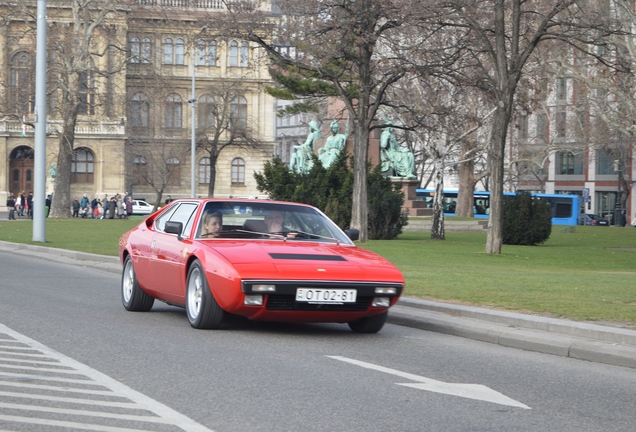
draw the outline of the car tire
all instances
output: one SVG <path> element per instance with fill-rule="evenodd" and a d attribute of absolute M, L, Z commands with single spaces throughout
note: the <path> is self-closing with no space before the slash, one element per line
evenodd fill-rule
<path fill-rule="evenodd" d="M 206 276 L 200 261 L 196 260 L 192 264 L 188 272 L 188 276 L 186 286 L 186 306 L 187 316 L 191 326 L 197 329 L 217 329 L 221 327 L 225 312 L 217 303 L 209 287 Z"/>
<path fill-rule="evenodd" d="M 121 290 L 122 303 L 126 310 L 138 312 L 145 312 L 150 311 L 154 303 L 154 298 L 141 289 L 138 282 L 131 257 L 127 256 L 125 260 L 122 275 Z"/>
<path fill-rule="evenodd" d="M 357 333 L 376 333 L 381 330 L 385 323 L 387 319 L 388 315 L 388 311 L 384 311 L 383 313 L 370 317 L 362 318 L 348 323 L 351 330 Z"/>

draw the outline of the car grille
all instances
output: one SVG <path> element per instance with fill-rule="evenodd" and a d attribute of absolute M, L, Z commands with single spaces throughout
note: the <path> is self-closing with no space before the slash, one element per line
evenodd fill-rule
<path fill-rule="evenodd" d="M 294 295 L 269 295 L 267 299 L 266 310 L 308 311 L 348 312 L 357 312 L 366 311 L 369 307 L 373 298 L 369 296 L 358 296 L 356 303 L 332 304 L 312 304 L 296 302 Z"/>

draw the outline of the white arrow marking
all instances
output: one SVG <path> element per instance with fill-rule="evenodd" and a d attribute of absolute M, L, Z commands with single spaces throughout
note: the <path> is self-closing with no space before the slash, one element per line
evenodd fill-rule
<path fill-rule="evenodd" d="M 394 375 L 418 382 L 416 383 L 395 383 L 399 385 L 439 393 L 494 403 L 504 405 L 527 409 L 531 409 L 530 407 L 504 395 L 483 385 L 475 384 L 467 384 L 447 383 L 385 367 L 340 356 L 327 356 L 327 357 L 370 369 Z"/>

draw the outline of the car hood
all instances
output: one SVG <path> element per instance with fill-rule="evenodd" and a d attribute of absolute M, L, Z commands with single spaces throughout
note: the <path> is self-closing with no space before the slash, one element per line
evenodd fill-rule
<path fill-rule="evenodd" d="M 217 243 L 209 246 L 229 261 L 236 269 L 243 279 L 265 279 L 269 278 L 284 279 L 296 279 L 368 281 L 403 282 L 403 277 L 397 268 L 387 260 L 369 251 L 352 246 L 324 243 L 294 242 L 277 243 L 273 242 L 225 243 Z"/>

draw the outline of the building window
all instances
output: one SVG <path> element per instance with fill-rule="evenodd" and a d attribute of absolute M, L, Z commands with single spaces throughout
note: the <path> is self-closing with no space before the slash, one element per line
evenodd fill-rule
<path fill-rule="evenodd" d="M 247 67 L 249 59 L 249 44 L 246 42 L 242 42 L 239 49 L 239 43 L 234 40 L 230 42 L 230 67 Z"/>
<path fill-rule="evenodd" d="M 149 125 L 149 103 L 148 99 L 145 95 L 141 93 L 137 93 L 132 97 L 130 107 L 130 121 L 131 127 L 143 128 L 147 128 Z"/>
<path fill-rule="evenodd" d="M 93 183 L 94 179 L 94 157 L 92 152 L 86 148 L 78 148 L 73 152 L 71 170 L 71 183 Z"/>
<path fill-rule="evenodd" d="M 556 163 L 557 163 L 556 172 L 557 175 L 583 175 L 583 157 L 582 153 L 576 153 L 567 151 L 565 152 L 557 152 Z"/>
<path fill-rule="evenodd" d="M 132 63 L 140 63 L 141 61 L 140 51 L 141 51 L 140 41 L 138 37 L 134 37 L 130 39 L 130 57 L 129 62 Z"/>
<path fill-rule="evenodd" d="M 198 180 L 199 184 L 210 184 L 211 170 L 210 158 L 205 157 L 200 159 L 199 163 Z"/>
<path fill-rule="evenodd" d="M 615 158 L 610 154 L 604 151 L 597 151 L 596 168 L 597 174 L 602 175 L 613 175 L 617 174 L 614 168 L 614 164 Z"/>
<path fill-rule="evenodd" d="M 547 122 L 547 118 L 545 112 L 539 112 L 536 117 L 536 139 L 540 142 L 545 142 L 546 136 Z"/>
<path fill-rule="evenodd" d="M 173 40 L 170 38 L 166 38 L 164 42 L 164 64 L 173 64 L 174 50 Z"/>
<path fill-rule="evenodd" d="M 10 83 L 9 95 L 11 107 L 21 114 L 32 113 L 34 109 L 34 99 L 33 66 L 31 54 L 24 52 L 19 52 L 14 55 L 11 60 L 10 71 Z"/>
<path fill-rule="evenodd" d="M 180 161 L 176 158 L 169 158 L 166 162 L 166 185 L 180 185 Z"/>
<path fill-rule="evenodd" d="M 248 66 L 249 54 L 249 47 L 248 42 L 242 42 L 241 46 L 240 55 L 240 67 L 246 67 Z"/>
<path fill-rule="evenodd" d="M 556 87 L 556 100 L 561 101 L 565 101 L 567 98 L 567 79 L 565 78 L 557 78 Z"/>
<path fill-rule="evenodd" d="M 171 94 L 167 96 L 165 103 L 165 128 L 182 128 L 182 101 L 181 97 L 177 94 Z"/>
<path fill-rule="evenodd" d="M 79 95 L 80 103 L 78 109 L 78 114 L 83 115 L 95 115 L 95 109 L 94 101 L 95 91 L 94 64 L 92 59 L 90 60 L 91 70 L 80 73 L 79 78 Z"/>
<path fill-rule="evenodd" d="M 199 98 L 198 109 L 198 129 L 210 129 L 214 128 L 215 122 L 215 116 L 216 108 L 214 100 L 210 95 L 204 95 Z"/>
<path fill-rule="evenodd" d="M 151 63 L 151 39 L 148 37 L 146 37 L 141 40 L 137 37 L 132 37 L 130 40 L 130 57 L 129 62 L 139 64 L 139 63 L 146 64 Z"/>
<path fill-rule="evenodd" d="M 234 158 L 231 163 L 231 185 L 244 185 L 245 181 L 245 161 L 241 158 Z"/>
<path fill-rule="evenodd" d="M 566 122 L 567 118 L 565 109 L 560 111 L 556 112 L 555 116 L 556 122 L 556 137 L 559 138 L 565 138 L 566 134 Z"/>
<path fill-rule="evenodd" d="M 204 40 L 199 40 L 197 43 L 198 52 L 197 59 L 197 65 L 202 66 L 216 66 L 217 56 L 217 44 L 215 40 L 212 40 L 206 43 Z"/>
<path fill-rule="evenodd" d="M 231 124 L 233 131 L 238 132 L 242 132 L 246 131 L 247 127 L 247 102 L 245 98 L 241 96 L 238 96 L 233 99 L 231 103 L 230 110 L 230 118 Z"/>
<path fill-rule="evenodd" d="M 527 139 L 528 137 L 528 117 L 526 114 L 522 114 L 519 118 L 519 139 Z"/>
<path fill-rule="evenodd" d="M 133 162 L 132 183 L 135 185 L 142 185 L 147 184 L 147 166 L 145 158 L 139 156 L 134 158 Z"/>
<path fill-rule="evenodd" d="M 180 65 L 185 65 L 185 45 L 184 40 L 180 38 L 175 41 L 169 37 L 164 40 L 164 63 L 169 65 L 173 64 Z"/>
<path fill-rule="evenodd" d="M 180 65 L 184 65 L 185 63 L 185 44 L 183 39 L 180 38 L 176 40 L 175 59 L 175 64 Z"/>

